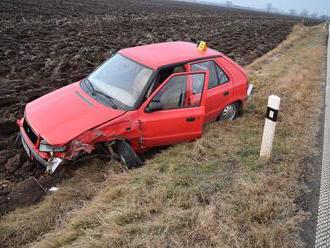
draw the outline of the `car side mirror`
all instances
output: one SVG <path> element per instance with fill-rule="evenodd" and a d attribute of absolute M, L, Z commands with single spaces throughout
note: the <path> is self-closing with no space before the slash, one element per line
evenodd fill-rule
<path fill-rule="evenodd" d="M 156 101 L 152 101 L 152 103 L 151 101 L 146 109 L 146 112 L 150 113 L 153 112 L 158 111 L 163 109 L 163 107 L 161 103 L 162 102 Z"/>

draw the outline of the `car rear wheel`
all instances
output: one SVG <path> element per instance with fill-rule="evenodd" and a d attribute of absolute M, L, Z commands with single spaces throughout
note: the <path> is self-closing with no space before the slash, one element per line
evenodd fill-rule
<path fill-rule="evenodd" d="M 142 161 L 135 152 L 131 146 L 127 141 L 120 140 L 115 143 L 113 147 L 114 152 L 118 155 L 120 162 L 127 166 L 130 170 L 132 168 L 141 166 L 143 163 Z"/>
<path fill-rule="evenodd" d="M 229 121 L 235 120 L 238 115 L 239 109 L 238 103 L 233 103 L 226 106 L 221 113 L 219 117 L 219 120 L 222 121 L 231 120 Z"/>

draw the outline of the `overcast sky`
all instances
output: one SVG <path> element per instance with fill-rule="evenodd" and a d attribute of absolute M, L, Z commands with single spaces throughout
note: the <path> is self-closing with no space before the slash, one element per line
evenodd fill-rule
<path fill-rule="evenodd" d="M 272 3 L 273 7 L 282 10 L 287 11 L 290 9 L 296 9 L 300 13 L 303 9 L 307 9 L 310 13 L 316 12 L 320 15 L 325 14 L 330 14 L 330 0 L 231 0 L 234 4 L 251 7 L 260 8 L 266 8 L 267 3 Z M 207 1 L 211 1 L 220 3 L 224 3 L 227 1 L 223 0 L 204 0 Z"/>

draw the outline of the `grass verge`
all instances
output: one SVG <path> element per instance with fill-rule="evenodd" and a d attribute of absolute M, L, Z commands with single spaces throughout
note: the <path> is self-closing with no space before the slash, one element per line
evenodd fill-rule
<path fill-rule="evenodd" d="M 303 222 L 308 218 L 308 214 L 300 206 L 298 199 L 308 191 L 307 185 L 301 179 L 307 167 L 314 166 L 312 159 L 320 155 L 318 135 L 319 121 L 323 103 L 322 80 L 326 48 L 325 44 L 326 34 L 321 26 L 316 27 L 296 27 L 288 39 L 277 48 L 247 67 L 251 80 L 256 87 L 256 91 L 244 115 L 234 122 L 208 124 L 205 131 L 203 138 L 195 142 L 172 146 L 148 161 L 144 167 L 125 173 L 110 173 L 105 182 L 92 184 L 86 172 L 87 181 L 79 183 L 77 177 L 61 186 L 62 190 L 48 197 L 43 202 L 32 208 L 17 210 L 2 218 L 0 225 L 0 242 L 5 246 L 19 246 L 29 243 L 36 247 L 198 247 L 295 247 L 304 246 L 299 234 Z M 278 94 L 282 99 L 272 159 L 266 162 L 258 158 L 268 94 Z M 96 167 L 94 174 L 101 175 L 102 169 Z M 84 199 L 85 204 L 77 204 L 77 199 Z"/>

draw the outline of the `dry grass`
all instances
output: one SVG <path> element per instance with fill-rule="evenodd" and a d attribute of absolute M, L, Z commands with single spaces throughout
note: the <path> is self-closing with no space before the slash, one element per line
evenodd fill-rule
<path fill-rule="evenodd" d="M 63 224 L 73 213 L 77 209 L 83 207 L 95 194 L 101 190 L 105 181 L 111 174 L 107 168 L 98 160 L 92 159 L 89 166 L 75 171 L 73 177 L 60 185 L 59 191 L 53 194 L 48 195 L 43 202 L 35 206 L 19 209 L 0 218 L 0 241 L 1 247 L 20 247 L 24 244 L 35 241 L 36 238 Z"/>
<path fill-rule="evenodd" d="M 251 79 L 256 86 L 256 92 L 245 114 L 233 123 L 213 123 L 207 126 L 203 138 L 193 143 L 187 143 L 171 147 L 148 161 L 144 167 L 126 173 L 114 174 L 101 184 L 104 188 L 100 191 L 100 183 L 95 183 L 99 189 L 90 193 L 90 185 L 79 183 L 77 178 L 61 186 L 62 190 L 46 199 L 36 207 L 13 212 L 1 220 L 0 229 L 1 242 L 6 246 L 19 246 L 37 239 L 31 246 L 40 247 L 225 247 L 299 247 L 303 245 L 299 237 L 301 222 L 308 218 L 308 214 L 302 211 L 296 201 L 308 189 L 300 180 L 305 168 L 311 165 L 305 161 L 319 155 L 317 134 L 319 126 L 319 117 L 322 110 L 322 73 L 325 57 L 325 34 L 321 27 L 313 27 L 307 28 L 297 27 L 288 39 L 276 49 L 248 67 Z M 267 96 L 271 93 L 283 97 L 273 156 L 270 161 L 259 160 L 259 148 L 261 139 Z M 94 195 L 98 192 L 85 206 L 70 214 L 56 225 L 57 220 L 67 216 L 67 210 L 75 208 L 77 200 L 89 195 Z M 74 192 L 82 194 L 76 197 Z M 56 228 L 46 235 L 42 235 Z"/>

